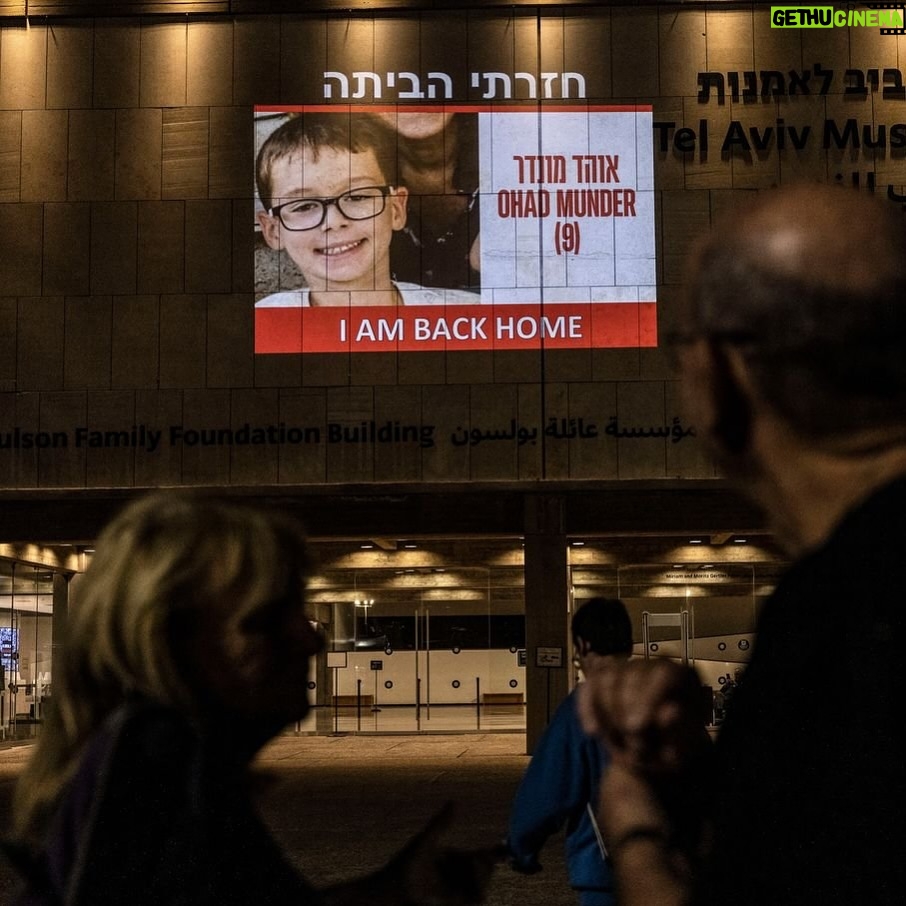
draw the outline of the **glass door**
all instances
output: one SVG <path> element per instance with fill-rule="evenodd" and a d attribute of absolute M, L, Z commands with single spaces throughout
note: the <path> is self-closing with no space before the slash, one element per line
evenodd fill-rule
<path fill-rule="evenodd" d="M 773 588 L 774 567 L 770 564 L 765 568 L 748 563 L 719 561 L 714 558 L 705 562 L 655 563 L 618 565 L 574 564 L 571 569 L 574 610 L 592 596 L 620 597 L 626 605 L 634 630 L 634 655 L 648 658 L 664 657 L 693 665 L 713 703 L 712 722 L 716 725 L 720 723 L 725 705 L 750 655 L 759 608 Z"/>
<path fill-rule="evenodd" d="M 312 588 L 312 597 L 327 615 L 328 667 L 319 701 L 330 716 L 317 723 L 319 732 L 422 732 L 517 730 L 525 727 L 524 604 L 521 551 L 517 541 L 484 542 L 479 557 L 465 550 L 466 542 L 409 542 L 390 553 L 373 556 L 374 566 L 357 564 L 354 570 L 322 570 Z M 500 565 L 463 565 L 462 560 L 482 558 L 497 554 L 505 561 Z"/>
<path fill-rule="evenodd" d="M 38 734 L 52 690 L 52 615 L 53 609 L 52 574 L 47 569 L 10 561 L 0 561 L 0 739 L 31 737 Z"/>

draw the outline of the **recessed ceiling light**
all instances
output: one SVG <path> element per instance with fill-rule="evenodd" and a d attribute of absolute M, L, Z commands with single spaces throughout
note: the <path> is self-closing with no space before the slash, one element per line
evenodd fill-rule
<path fill-rule="evenodd" d="M 746 538 L 740 538 L 738 537 L 733 539 L 733 543 L 740 544 L 744 544 L 748 543 Z"/>
<path fill-rule="evenodd" d="M 417 549 L 417 545 L 414 543 L 408 542 L 403 545 L 405 549 Z"/>
<path fill-rule="evenodd" d="M 689 544 L 702 544 L 703 540 L 700 538 L 693 538 L 689 540 Z"/>
<path fill-rule="evenodd" d="M 374 545 L 371 543 L 363 543 L 360 545 L 360 549 L 364 550 L 368 550 L 373 549 Z"/>
<path fill-rule="evenodd" d="M 571 546 L 578 547 L 585 546 L 585 542 L 580 540 L 576 540 L 571 542 Z"/>

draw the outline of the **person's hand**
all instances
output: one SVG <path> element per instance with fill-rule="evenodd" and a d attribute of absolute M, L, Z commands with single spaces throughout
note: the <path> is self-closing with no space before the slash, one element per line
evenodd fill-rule
<path fill-rule="evenodd" d="M 517 873 L 528 875 L 535 874 L 542 871 L 542 864 L 538 861 L 536 853 L 526 856 L 517 855 L 510 847 L 508 839 L 501 844 L 504 861 Z"/>
<path fill-rule="evenodd" d="M 607 746 L 615 763 L 652 778 L 680 772 L 702 752 L 708 741 L 702 717 L 702 686 L 693 670 L 663 659 L 635 660 L 590 673 L 580 688 L 578 706 L 585 732 L 602 740 Z"/>
<path fill-rule="evenodd" d="M 399 880 L 397 904 L 404 903 L 414 906 L 463 906 L 482 903 L 495 865 L 505 857 L 506 849 L 501 845 L 465 850 L 440 846 L 440 835 L 450 824 L 453 811 L 452 803 L 447 803 L 388 865 L 385 871 Z"/>
<path fill-rule="evenodd" d="M 685 906 L 690 900 L 696 863 L 704 845 L 707 825 L 705 804 L 710 744 L 703 717 L 701 684 L 693 670 L 659 658 L 652 661 L 634 660 L 590 672 L 579 691 L 579 714 L 586 732 L 604 741 L 611 759 L 601 781 L 597 815 L 621 893 L 620 900 L 630 906 Z"/>
<path fill-rule="evenodd" d="M 596 815 L 606 846 L 618 849 L 619 842 L 635 829 L 644 828 L 665 841 L 671 839 L 674 829 L 653 786 L 643 774 L 622 763 L 611 763 L 604 772 L 599 789 Z"/>
<path fill-rule="evenodd" d="M 453 809 L 449 802 L 379 872 L 346 885 L 325 891 L 325 902 L 333 906 L 351 905 L 362 906 L 468 906 L 484 902 L 487 887 L 496 864 L 506 858 L 507 850 L 503 844 L 471 849 L 456 849 L 440 845 L 440 836 L 449 826 Z"/>

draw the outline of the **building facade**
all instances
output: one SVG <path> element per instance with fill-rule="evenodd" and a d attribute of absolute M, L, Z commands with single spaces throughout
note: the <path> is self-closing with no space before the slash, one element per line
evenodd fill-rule
<path fill-rule="evenodd" d="M 906 203 L 906 96 L 897 54 L 904 36 L 877 11 L 828 29 L 779 27 L 763 3 L 355 3 L 179 2 L 81 3 L 0 1 L 0 620 L 6 688 L 3 713 L 39 719 L 45 684 L 52 686 L 52 645 L 63 643 L 71 577 L 82 569 L 98 528 L 123 500 L 154 487 L 212 487 L 276 502 L 300 514 L 315 539 L 323 574 L 313 592 L 314 615 L 332 629 L 339 653 L 340 625 L 353 628 L 352 657 L 321 663 L 311 682 L 326 709 L 361 682 L 376 704 L 480 705 L 525 702 L 529 749 L 571 681 L 568 614 L 577 601 L 597 592 L 627 596 L 635 613 L 697 609 L 696 639 L 716 683 L 733 669 L 727 650 L 743 642 L 780 563 L 755 509 L 734 495 L 683 414 L 665 339 L 682 328 L 678 305 L 687 253 L 717 213 L 746 194 L 801 180 L 837 183 Z M 360 234 L 334 251 L 322 286 L 294 245 L 337 217 L 353 184 L 323 188 L 304 177 L 281 198 L 263 199 L 255 158 L 271 130 L 295 118 L 332 116 L 353 130 L 376 117 L 395 135 L 397 173 L 380 179 L 410 185 L 404 226 L 394 226 L 389 255 L 393 286 L 415 283 L 436 291 L 410 307 L 374 264 L 372 291 L 391 294 L 372 308 L 321 303 L 343 257 L 378 233 Z M 297 230 L 286 220 L 299 196 L 319 201 L 321 225 Z M 392 623 L 404 650 L 386 644 L 380 678 L 357 632 L 380 640 Z M 440 141 L 406 131 L 418 118 L 445 124 Z M 482 642 L 456 643 L 474 637 L 474 620 L 485 620 Z M 515 614 L 522 631 L 501 628 Z M 393 207 L 396 187 L 378 202 Z"/>

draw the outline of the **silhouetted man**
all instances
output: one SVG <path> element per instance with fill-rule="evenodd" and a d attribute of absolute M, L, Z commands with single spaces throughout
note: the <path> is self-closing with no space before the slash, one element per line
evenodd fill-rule
<path fill-rule="evenodd" d="M 682 670 L 669 663 L 629 663 L 620 671 L 589 678 L 583 703 L 586 727 L 604 737 L 614 760 L 601 785 L 600 816 L 615 866 L 621 904 L 887 904 L 902 901 L 904 885 L 904 752 L 900 719 L 905 596 L 901 566 L 906 545 L 906 232 L 901 211 L 842 188 L 804 186 L 768 192 L 713 232 L 694 260 L 677 352 L 689 411 L 727 474 L 743 481 L 796 561 L 762 610 L 754 652 L 712 752 L 689 717 L 697 689 Z M 684 792 L 683 811 L 674 806 L 677 791 Z"/>

